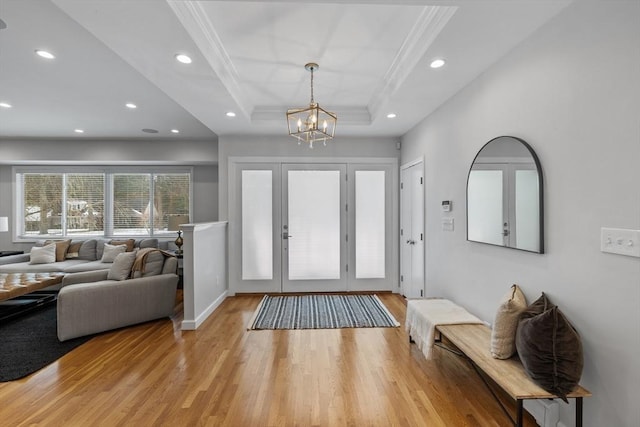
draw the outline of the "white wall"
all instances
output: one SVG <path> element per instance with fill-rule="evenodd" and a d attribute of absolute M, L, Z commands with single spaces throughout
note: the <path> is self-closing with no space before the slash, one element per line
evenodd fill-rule
<path fill-rule="evenodd" d="M 184 280 L 184 314 L 181 326 L 183 330 L 196 330 L 226 298 L 228 286 L 227 263 L 227 222 L 210 222 L 209 223 L 187 224 L 182 226 L 185 241 L 183 262 Z"/>
<path fill-rule="evenodd" d="M 426 184 L 426 259 L 427 295 L 449 297 L 491 323 L 499 299 L 513 282 L 521 285 L 530 303 L 544 291 L 570 319 L 583 338 L 585 361 L 582 383 L 595 395 L 585 400 L 585 426 L 640 426 L 637 389 L 640 379 L 640 259 L 600 253 L 600 227 L 640 228 L 640 1 L 574 2 L 573 4 L 402 138 L 402 163 L 424 155 Z M 545 191 L 545 255 L 540 255 L 465 241 L 465 197 L 467 172 L 476 153 L 485 142 L 498 135 L 513 135 L 526 140 L 538 154 L 543 168 Z M 454 233 L 440 230 L 440 201 L 453 199 Z M 561 423 L 573 426 L 573 407 L 562 404 Z"/>
<path fill-rule="evenodd" d="M 0 143 L 0 216 L 7 216 L 13 218 L 12 194 L 13 186 L 12 166 L 28 164 L 75 164 L 182 165 L 193 166 L 193 204 L 192 221 L 197 222 L 217 221 L 218 217 L 218 141 L 166 140 L 107 141 L 103 140 L 13 140 L 2 139 Z M 12 244 L 13 229 L 10 233 L 0 233 L 0 250 L 29 250 L 32 244 Z"/>

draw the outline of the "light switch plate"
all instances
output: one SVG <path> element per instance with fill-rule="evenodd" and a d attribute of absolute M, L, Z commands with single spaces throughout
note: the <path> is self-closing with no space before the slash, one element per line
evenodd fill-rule
<path fill-rule="evenodd" d="M 601 228 L 601 251 L 603 252 L 631 256 L 636 257 L 640 257 L 640 230 L 609 228 Z"/>
<path fill-rule="evenodd" d="M 453 231 L 454 229 L 454 218 L 450 217 L 443 217 L 442 220 L 442 230 L 445 231 Z"/>

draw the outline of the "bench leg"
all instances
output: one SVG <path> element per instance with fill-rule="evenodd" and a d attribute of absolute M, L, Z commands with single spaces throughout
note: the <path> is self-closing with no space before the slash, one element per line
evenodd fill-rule
<path fill-rule="evenodd" d="M 582 427 L 583 423 L 583 415 L 582 417 L 583 411 L 583 398 L 581 397 L 577 397 L 576 400 L 576 427 Z"/>
<path fill-rule="evenodd" d="M 517 405 L 516 426 L 518 427 L 522 427 L 523 425 L 523 400 L 521 399 L 517 399 Z"/>

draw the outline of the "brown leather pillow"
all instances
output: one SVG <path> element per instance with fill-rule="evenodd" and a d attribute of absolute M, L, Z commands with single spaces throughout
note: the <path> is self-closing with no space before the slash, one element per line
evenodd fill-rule
<path fill-rule="evenodd" d="M 557 306 L 553 305 L 543 293 L 541 297 L 528 307 L 522 315 L 518 327 L 516 335 L 516 347 L 521 361 L 527 374 L 543 389 L 567 401 L 566 397 L 578 384 L 583 370 L 583 351 L 580 336 Z"/>
<path fill-rule="evenodd" d="M 67 252 L 71 242 L 71 239 L 67 240 L 46 240 L 44 243 L 45 246 L 51 243 L 55 243 L 56 247 L 56 262 L 65 261 Z"/>
<path fill-rule="evenodd" d="M 112 240 L 108 243 L 115 246 L 118 245 L 125 245 L 126 247 L 126 252 L 130 252 L 134 251 L 135 239 L 128 239 L 126 240 Z"/>
<path fill-rule="evenodd" d="M 68 259 L 74 259 L 79 257 L 79 251 L 83 243 L 82 241 L 77 241 L 79 242 L 73 242 L 69 245 L 65 258 Z"/>

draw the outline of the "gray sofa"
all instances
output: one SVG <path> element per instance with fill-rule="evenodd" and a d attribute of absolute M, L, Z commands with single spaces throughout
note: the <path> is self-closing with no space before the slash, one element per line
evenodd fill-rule
<path fill-rule="evenodd" d="M 67 257 L 62 261 L 43 264 L 30 264 L 30 253 L 4 257 L 0 257 L 0 273 L 47 272 L 60 272 L 71 273 L 87 271 L 103 270 L 107 270 L 111 267 L 111 263 L 105 263 L 101 261 L 103 254 L 104 244 L 113 241 L 106 239 L 90 239 L 80 242 L 81 245 L 75 257 Z M 160 242 L 154 238 L 147 238 L 145 239 L 135 240 L 134 247 L 139 248 L 147 248 L 151 247 L 163 249 L 167 249 L 169 242 Z M 42 246 L 45 241 L 39 241 L 33 246 Z"/>
<path fill-rule="evenodd" d="M 179 278 L 177 274 L 177 258 L 167 257 L 164 261 L 160 274 L 156 275 L 123 280 L 108 280 L 108 270 L 73 273 L 64 277 L 57 301 L 57 334 L 60 341 L 105 331 L 170 316 L 173 314 L 176 300 L 176 291 Z"/>
<path fill-rule="evenodd" d="M 106 239 L 91 239 L 76 243 L 72 253 L 59 253 L 59 261 L 36 264 L 31 264 L 31 254 L 26 254 L 0 257 L 0 273 L 49 272 L 62 272 L 66 273 L 61 284 L 52 286 L 46 289 L 59 290 L 57 304 L 57 332 L 60 341 L 110 330 L 169 316 L 173 314 L 176 301 L 176 291 L 179 278 L 177 274 L 177 259 L 152 249 L 171 249 L 172 243 L 151 238 L 127 242 L 133 247 L 141 250 L 134 257 L 144 252 L 153 253 L 146 257 L 146 268 L 133 271 L 131 263 L 118 277 L 116 262 L 102 262 L 105 243 L 117 243 Z M 43 246 L 46 241 L 39 241 L 33 246 Z"/>

